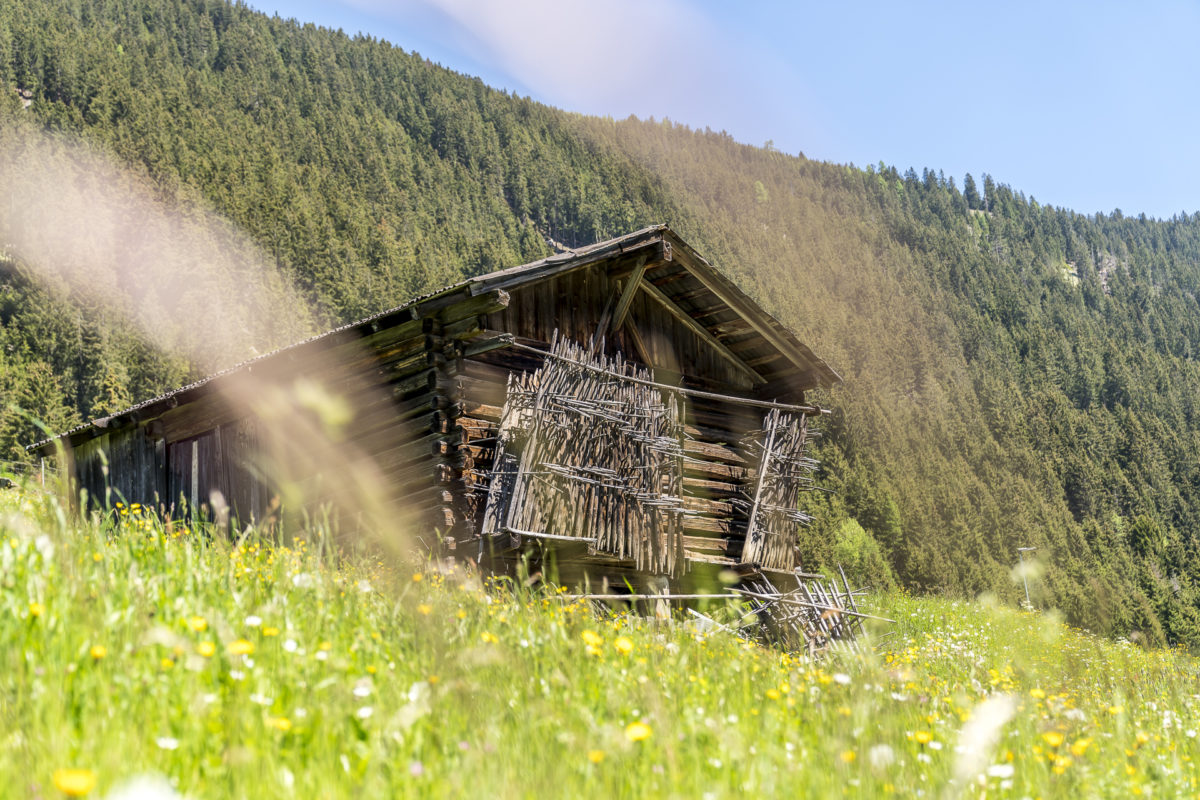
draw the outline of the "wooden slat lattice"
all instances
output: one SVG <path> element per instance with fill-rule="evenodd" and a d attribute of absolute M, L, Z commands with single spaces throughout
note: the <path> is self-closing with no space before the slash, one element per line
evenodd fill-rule
<path fill-rule="evenodd" d="M 779 409 L 771 409 L 764 417 L 763 430 L 755 432 L 742 441 L 744 451 L 758 458 L 757 477 L 748 525 L 743 561 L 771 569 L 790 571 L 796 566 L 796 524 L 810 522 L 809 516 L 797 508 L 798 493 L 810 488 L 817 463 L 807 455 L 808 428 L 806 415 L 785 413 Z"/>
<path fill-rule="evenodd" d="M 672 576 L 684 568 L 681 516 L 683 512 L 682 430 L 683 408 L 680 396 L 625 379 L 649 380 L 649 374 L 618 357 L 609 357 L 563 339 L 557 339 L 543 367 L 535 372 L 510 377 L 483 527 L 484 534 L 554 539 L 575 539 L 589 543 L 594 552 L 633 562 L 638 569 Z"/>

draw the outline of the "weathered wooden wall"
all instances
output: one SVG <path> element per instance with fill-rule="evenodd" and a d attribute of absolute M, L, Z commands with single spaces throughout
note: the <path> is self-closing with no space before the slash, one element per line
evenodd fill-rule
<path fill-rule="evenodd" d="M 581 269 L 511 289 L 511 300 L 507 309 L 487 316 L 486 327 L 545 343 L 549 343 L 555 334 L 585 344 L 596 334 L 606 310 L 611 308 L 628 278 L 628 270 Z M 735 368 L 689 327 L 664 310 L 663 306 L 641 290 L 633 298 L 626 322 L 616 334 L 606 330 L 606 353 L 621 352 L 624 356 L 653 368 L 695 376 L 711 384 L 736 389 L 748 389 L 750 384 L 745 373 Z M 682 268 L 671 261 L 646 271 L 645 278 L 648 282 L 665 281 L 677 275 Z"/>

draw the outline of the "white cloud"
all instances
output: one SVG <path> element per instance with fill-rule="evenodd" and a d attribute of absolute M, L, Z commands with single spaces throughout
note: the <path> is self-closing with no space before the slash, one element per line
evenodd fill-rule
<path fill-rule="evenodd" d="M 739 60 L 725 34 L 703 11 L 680 0 L 609 0 L 600 4 L 578 0 L 518 0 L 510 3 L 480 0 L 346 0 L 361 11 L 396 22 L 419 26 L 441 45 L 489 65 L 512 78 L 515 88 L 525 88 L 540 99 L 570 110 L 611 115 L 670 116 L 701 125 L 715 118 L 715 114 L 704 115 L 703 108 L 742 104 L 748 86 L 735 86 Z"/>

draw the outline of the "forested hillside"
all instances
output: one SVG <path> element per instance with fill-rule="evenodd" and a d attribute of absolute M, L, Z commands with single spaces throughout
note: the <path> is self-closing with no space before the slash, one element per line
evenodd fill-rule
<path fill-rule="evenodd" d="M 247 233 L 305 298 L 316 324 L 332 324 L 395 304 L 426 288 L 547 254 L 545 236 L 574 246 L 666 221 L 794 330 L 847 379 L 821 402 L 836 409 L 820 451 L 828 494 L 812 495 L 819 523 L 801 533 L 810 566 L 845 561 L 870 580 L 970 596 L 989 591 L 1015 603 L 1021 586 L 1010 573 L 1019 547 L 1034 546 L 1045 571 L 1030 582 L 1038 605 L 1060 607 L 1070 621 L 1102 631 L 1200 644 L 1200 528 L 1199 309 L 1200 216 L 1161 221 L 1112 215 L 1085 216 L 1045 206 L 986 176 L 957 184 L 935 172 L 824 164 L 665 123 L 587 119 L 497 91 L 382 42 L 275 19 L 216 0 L 14 0 L 0 7 L 0 131 L 75 141 L 120 164 L 164 205 L 211 209 Z M 14 210 L 0 201 L 0 395 L 58 428 L 185 380 L 199 368 L 182 354 L 160 352 L 119 315 L 80 295 L 41 286 L 17 249 Z M 35 431 L 24 417 L 7 410 L 0 439 L 4 459 L 18 456 Z"/>

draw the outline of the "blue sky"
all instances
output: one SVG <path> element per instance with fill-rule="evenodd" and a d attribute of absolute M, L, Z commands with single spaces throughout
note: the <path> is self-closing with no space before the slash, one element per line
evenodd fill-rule
<path fill-rule="evenodd" d="M 1086 213 L 1113 211 L 1162 217 L 1200 210 L 1200 2 L 1023 2 L 976 4 L 945 2 L 724 2 L 717 0 L 325 0 L 250 0 L 260 10 L 355 33 L 363 31 L 491 84 L 571 111 L 612 116 L 665 117 L 696 127 L 727 131 L 737 139 L 823 160 L 943 170 L 948 178 L 987 174 L 1040 201 Z"/>

